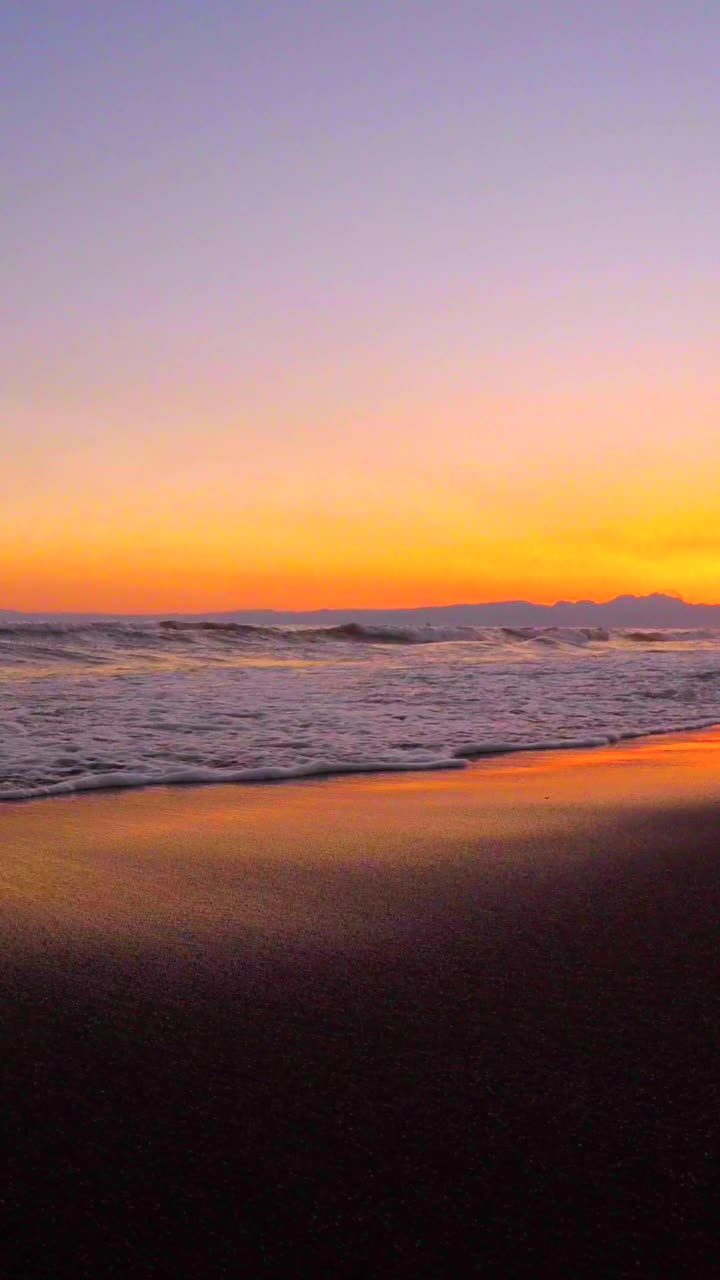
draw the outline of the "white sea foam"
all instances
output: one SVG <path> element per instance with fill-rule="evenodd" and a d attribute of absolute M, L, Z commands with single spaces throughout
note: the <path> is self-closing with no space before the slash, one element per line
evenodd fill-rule
<path fill-rule="evenodd" d="M 506 743 L 481 743 L 457 748 L 454 755 L 459 758 L 471 759 L 485 756 L 506 754 L 520 752 L 539 752 L 574 749 L 588 749 L 608 745 L 619 740 L 619 736 L 609 734 L 590 737 Z"/>
<path fill-rule="evenodd" d="M 270 766 L 240 769 L 193 768 L 160 772 L 126 770 L 94 775 L 85 775 L 40 787 L 17 788 L 4 792 L 1 797 L 4 801 L 67 795 L 90 791 L 146 788 L 156 786 L 180 786 L 264 783 L 344 775 L 464 769 L 468 762 L 464 760 L 453 758 L 433 758 L 410 761 L 385 760 L 345 761 L 316 761 L 292 767 Z"/>
<path fill-rule="evenodd" d="M 640 736 L 705 727 L 720 722 L 720 633 L 708 631 L 604 631 L 600 628 L 368 627 L 271 628 L 202 619 L 160 622 L 104 621 L 0 624 L 0 799 L 11 800 L 113 787 L 271 781 L 345 773 L 463 767 L 469 759 L 512 752 L 589 748 Z"/>

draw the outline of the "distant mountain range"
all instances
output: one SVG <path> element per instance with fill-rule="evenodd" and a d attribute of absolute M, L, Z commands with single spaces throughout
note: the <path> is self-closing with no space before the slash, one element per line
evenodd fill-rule
<path fill-rule="evenodd" d="M 690 604 L 675 596 L 657 593 L 646 596 L 623 595 L 605 602 L 583 600 L 574 602 L 560 601 L 552 605 L 543 605 L 525 601 L 512 601 L 396 609 L 327 609 L 308 611 L 244 610 L 206 613 L 199 615 L 168 613 L 149 615 L 122 615 L 137 620 L 141 617 L 185 618 L 192 616 L 260 625 L 338 625 L 353 621 L 371 625 L 436 624 L 495 626 L 576 626 L 677 628 L 720 627 L 720 604 Z M 0 619 L 15 621 L 56 618 L 65 620 L 88 621 L 120 615 L 54 613 L 32 614 L 0 609 Z"/>

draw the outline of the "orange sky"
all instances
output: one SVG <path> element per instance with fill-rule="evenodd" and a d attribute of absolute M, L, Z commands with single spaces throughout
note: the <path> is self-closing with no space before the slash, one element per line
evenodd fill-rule
<path fill-rule="evenodd" d="M 376 417 L 359 430 L 350 415 L 334 432 L 310 431 L 280 453 L 257 438 L 248 450 L 246 432 L 230 416 L 214 426 L 211 451 L 195 444 L 209 428 L 197 405 L 183 432 L 130 432 L 97 441 L 67 432 L 49 455 L 25 458 L 25 480 L 0 510 L 0 579 L 6 608 L 139 611 L 416 605 L 503 598 L 556 599 L 673 590 L 691 599 L 717 599 L 720 535 L 717 531 L 715 478 L 720 474 L 720 434 L 714 432 L 714 388 L 663 385 L 662 389 L 625 385 L 619 394 L 600 387 L 548 398 L 504 397 L 483 404 L 403 405 L 386 437 Z"/>

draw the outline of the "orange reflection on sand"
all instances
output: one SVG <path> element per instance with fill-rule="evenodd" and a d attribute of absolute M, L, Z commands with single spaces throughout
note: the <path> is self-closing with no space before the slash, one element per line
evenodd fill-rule
<path fill-rule="evenodd" d="M 319 944 L 335 938 L 361 946 L 371 933 L 409 928 L 420 896 L 423 912 L 432 914 L 436 879 L 462 896 L 464 886 L 532 864 L 586 861 L 603 855 L 638 816 L 649 830 L 663 831 L 659 815 L 673 808 L 690 812 L 720 801 L 720 731 L 660 738 L 597 750 L 515 756 L 483 761 L 461 772 L 343 778 L 258 786 L 159 789 L 88 795 L 1 807 L 3 928 L 31 950 L 46 947 L 49 938 L 83 940 L 89 945 L 136 947 L 175 945 L 190 948 L 245 938 L 273 939 L 274 945 Z"/>

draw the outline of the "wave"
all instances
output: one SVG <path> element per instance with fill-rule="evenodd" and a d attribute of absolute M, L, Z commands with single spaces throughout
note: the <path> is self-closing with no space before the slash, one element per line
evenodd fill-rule
<path fill-rule="evenodd" d="M 161 631 L 168 632 L 193 633 L 193 632 L 260 636 L 264 635 L 285 634 L 290 634 L 286 629 L 234 622 L 221 622 L 209 620 L 193 621 L 163 620 L 156 624 Z"/>
<path fill-rule="evenodd" d="M 0 624 L 0 636 L 15 637 L 29 637 L 42 636 L 59 638 L 74 633 L 83 629 L 81 624 L 65 624 L 59 623 L 55 624 L 40 622 L 6 624 Z"/>
<path fill-rule="evenodd" d="M 563 628 L 559 627 L 501 627 L 502 633 L 511 640 L 523 642 L 534 641 L 543 643 L 581 645 L 596 642 L 608 642 L 612 634 L 604 628 L 598 627 Z"/>
<path fill-rule="evenodd" d="M 551 627 L 482 627 L 470 626 L 442 627 L 430 624 L 405 628 L 355 623 L 349 623 L 327 628 L 295 630 L 284 634 L 353 641 L 358 643 L 418 645 L 455 642 L 497 644 L 500 639 L 524 642 L 530 641 L 577 645 L 609 641 L 612 633 L 600 627 L 565 628 Z"/>
<path fill-rule="evenodd" d="M 704 730 L 717 727 L 720 722 L 715 718 L 670 725 L 661 725 L 645 728 L 606 733 L 579 738 L 555 739 L 518 742 L 482 742 L 461 747 L 452 753 L 455 758 L 470 760 L 493 756 L 522 753 L 550 752 L 568 750 L 582 750 L 616 745 L 621 742 Z"/>
<path fill-rule="evenodd" d="M 329 654 L 339 646 L 355 649 L 460 644 L 482 647 L 490 656 L 550 650 L 605 649 L 610 645 L 621 647 L 705 645 L 708 649 L 720 644 L 720 632 L 705 630 L 610 630 L 600 627 L 500 627 L 416 625 L 398 626 L 352 622 L 329 626 L 271 626 L 237 621 L 202 618 L 171 619 L 128 621 L 119 619 L 3 622 L 0 626 L 0 662 L 9 655 L 19 661 L 46 659 L 81 661 L 85 653 L 91 663 L 111 659 L 124 652 L 182 653 L 224 657 L 236 650 L 242 654 L 255 646 L 261 654 L 278 645 L 295 653 L 302 649 L 321 652 L 325 645 Z"/>
<path fill-rule="evenodd" d="M 454 756 L 406 761 L 382 758 L 363 761 L 338 761 L 318 760 L 292 766 L 261 766 L 236 769 L 226 769 L 200 766 L 158 773 L 133 770 L 84 775 L 44 785 L 28 786 L 0 792 L 0 801 L 17 801 L 61 796 L 99 790 L 139 789 L 158 786 L 244 784 L 277 782 L 342 775 L 453 770 L 465 768 L 468 762 Z"/>
<path fill-rule="evenodd" d="M 687 630 L 670 629 L 654 630 L 631 630 L 623 629 L 617 633 L 620 638 L 635 643 L 679 643 L 718 639 L 718 632 L 700 628 Z"/>
<path fill-rule="evenodd" d="M 17 802 L 73 795 L 93 791 L 132 790 L 163 786 L 183 786 L 245 784 L 259 784 L 348 775 L 419 772 L 465 769 L 471 761 L 483 758 L 573 750 L 586 750 L 611 746 L 627 741 L 706 730 L 720 725 L 717 717 L 683 723 L 572 738 L 512 742 L 492 741 L 480 742 L 459 747 L 448 756 L 400 760 L 396 758 L 380 757 L 364 760 L 317 760 L 286 766 L 265 765 L 233 769 L 207 766 L 196 766 L 159 772 L 131 769 L 80 775 L 54 782 L 0 790 L 0 802 Z"/>
<path fill-rule="evenodd" d="M 485 627 L 466 625 L 447 627 L 429 624 L 404 627 L 353 622 L 323 627 L 281 627 L 232 622 L 166 620 L 157 625 L 164 632 L 215 634 L 252 638 L 280 639 L 291 642 L 316 641 L 346 642 L 359 645 L 420 645 L 454 643 L 479 643 L 488 644 L 508 643 L 580 646 L 606 644 L 612 640 L 654 643 L 662 642 L 675 643 L 720 640 L 720 633 L 706 630 L 627 631 L 623 629 L 608 630 L 602 627 L 511 627 L 507 626 Z"/>

